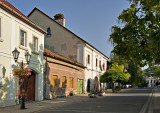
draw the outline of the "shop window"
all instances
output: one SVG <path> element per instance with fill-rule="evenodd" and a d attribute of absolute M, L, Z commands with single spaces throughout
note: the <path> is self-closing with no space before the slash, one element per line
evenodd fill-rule
<path fill-rule="evenodd" d="M 62 79 L 62 88 L 66 88 L 66 82 L 67 84 L 66 76 L 63 76 Z"/>
<path fill-rule="evenodd" d="M 58 76 L 57 75 L 53 75 L 52 78 L 52 86 L 53 88 L 57 88 L 58 86 Z"/>
<path fill-rule="evenodd" d="M 70 88 L 73 88 L 73 78 L 71 76 L 70 81 Z"/>

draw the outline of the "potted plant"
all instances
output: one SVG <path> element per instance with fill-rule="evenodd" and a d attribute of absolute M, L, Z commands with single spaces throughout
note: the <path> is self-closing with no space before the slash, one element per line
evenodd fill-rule
<path fill-rule="evenodd" d="M 87 95 L 91 98 L 96 98 L 96 92 L 92 92 Z"/>
<path fill-rule="evenodd" d="M 74 95 L 73 91 L 70 91 L 69 95 L 72 96 Z"/>
<path fill-rule="evenodd" d="M 24 67 L 20 66 L 22 67 L 13 69 L 13 75 L 20 78 L 25 77 L 23 78 L 28 77 L 29 77 L 30 74 L 31 76 L 31 72 L 32 70 L 27 67 Z"/>
<path fill-rule="evenodd" d="M 101 88 L 99 92 L 98 93 L 99 96 L 103 96 L 105 93 L 104 89 Z"/>

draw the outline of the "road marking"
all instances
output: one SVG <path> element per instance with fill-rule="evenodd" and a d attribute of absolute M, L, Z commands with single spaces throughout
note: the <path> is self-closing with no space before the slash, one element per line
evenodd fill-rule
<path fill-rule="evenodd" d="M 148 98 L 144 105 L 143 106 L 140 112 L 138 113 L 146 113 L 148 109 L 148 111 L 148 113 L 152 113 L 153 112 L 149 112 L 150 109 L 151 111 L 151 108 L 150 108 L 153 95 L 153 90 L 155 89 L 152 89 L 151 93 L 150 93 Z M 148 108 L 149 106 L 149 110 Z"/>

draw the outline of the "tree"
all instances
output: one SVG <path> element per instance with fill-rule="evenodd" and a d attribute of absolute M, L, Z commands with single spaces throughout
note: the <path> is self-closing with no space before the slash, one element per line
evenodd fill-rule
<path fill-rule="evenodd" d="M 160 78 L 160 66 L 158 65 L 150 67 L 149 66 L 146 70 L 145 68 L 145 73 L 146 75 L 150 73 L 153 73 L 155 77 Z"/>
<path fill-rule="evenodd" d="M 124 25 L 122 26 L 112 26 L 112 33 L 109 38 L 113 41 L 114 49 L 112 52 L 129 61 L 132 61 L 141 66 L 148 64 L 156 63 L 156 64 L 160 62 L 160 56 L 159 58 L 160 52 L 160 9 L 159 0 L 129 0 L 131 3 L 130 8 L 127 9 L 122 11 L 122 12 L 118 17 L 118 19 L 121 25 Z"/>
<path fill-rule="evenodd" d="M 110 69 L 104 73 L 104 74 L 100 76 L 100 82 L 104 83 L 108 82 L 106 83 L 112 83 L 113 85 L 113 83 L 117 82 L 120 83 L 124 83 L 128 81 L 130 77 L 130 74 L 126 72 L 128 71 L 126 70 L 125 70 L 123 65 L 118 65 L 118 63 L 116 63 L 112 64 L 112 65 L 111 69 Z M 112 88 L 114 92 L 114 87 L 112 84 L 112 87 Z"/>

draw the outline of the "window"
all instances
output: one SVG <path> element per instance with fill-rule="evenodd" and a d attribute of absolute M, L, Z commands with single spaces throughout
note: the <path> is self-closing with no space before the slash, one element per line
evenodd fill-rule
<path fill-rule="evenodd" d="M 2 65 L 0 63 L 0 86 L 2 86 L 2 81 L 3 77 L 2 70 Z"/>
<path fill-rule="evenodd" d="M 27 38 L 27 34 L 24 30 L 20 30 L 20 45 L 23 46 L 27 47 L 27 42 L 26 44 Z"/>
<path fill-rule="evenodd" d="M 90 55 L 88 55 L 88 64 L 90 64 Z"/>
<path fill-rule="evenodd" d="M 101 61 L 99 61 L 99 65 L 101 66 Z"/>
<path fill-rule="evenodd" d="M 106 62 L 106 71 L 107 69 L 107 60 Z"/>
<path fill-rule="evenodd" d="M 33 39 L 33 49 L 36 53 L 38 50 L 38 38 L 34 36 Z"/>
<path fill-rule="evenodd" d="M 57 75 L 53 75 L 52 78 L 52 84 L 53 88 L 57 88 L 58 84 L 58 76 Z"/>
<path fill-rule="evenodd" d="M 0 17 L 0 39 L 2 36 L 1 35 L 2 31 L 2 27 L 1 22 L 2 24 L 2 19 Z"/>
<path fill-rule="evenodd" d="M 73 88 L 73 78 L 71 76 L 70 81 L 70 88 Z"/>
<path fill-rule="evenodd" d="M 62 79 L 62 88 L 66 88 L 66 82 L 67 84 L 66 76 L 63 76 Z"/>
<path fill-rule="evenodd" d="M 96 68 L 98 65 L 98 59 L 96 57 Z"/>
<path fill-rule="evenodd" d="M 47 29 L 47 35 L 50 36 L 51 36 L 51 30 L 49 26 Z"/>
<path fill-rule="evenodd" d="M 2 32 L 3 28 L 2 30 L 3 26 L 2 28 L 3 24 L 2 22 L 3 20 L 1 16 L 0 19 L 0 40 L 2 43 L 3 39 Z"/>

